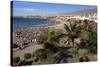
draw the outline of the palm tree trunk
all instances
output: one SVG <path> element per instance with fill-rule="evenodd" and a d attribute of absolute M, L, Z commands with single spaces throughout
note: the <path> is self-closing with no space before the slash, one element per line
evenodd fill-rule
<path fill-rule="evenodd" d="M 74 43 L 74 39 L 73 38 L 71 39 L 73 47 L 75 47 Z"/>

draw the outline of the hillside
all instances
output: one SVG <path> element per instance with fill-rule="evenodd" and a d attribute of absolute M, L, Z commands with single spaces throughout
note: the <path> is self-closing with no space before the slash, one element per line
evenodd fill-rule
<path fill-rule="evenodd" d="M 92 9 L 82 10 L 73 12 L 65 13 L 62 14 L 66 15 L 64 14 L 71 15 L 81 15 L 92 14 L 96 13 L 97 15 L 97 9 L 95 8 L 96 9 Z"/>

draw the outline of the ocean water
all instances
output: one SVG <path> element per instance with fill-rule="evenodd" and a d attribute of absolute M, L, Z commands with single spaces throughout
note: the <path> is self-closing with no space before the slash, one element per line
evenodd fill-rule
<path fill-rule="evenodd" d="M 42 25 L 50 23 L 49 22 L 49 20 L 47 19 L 34 18 L 12 18 L 12 22 L 13 28 L 26 27 L 34 26 L 38 25 Z"/>

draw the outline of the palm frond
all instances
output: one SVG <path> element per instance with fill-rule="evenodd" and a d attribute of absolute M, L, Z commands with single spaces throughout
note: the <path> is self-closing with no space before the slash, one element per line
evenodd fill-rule
<path fill-rule="evenodd" d="M 64 27 L 67 32 L 71 32 L 70 27 L 68 25 L 64 24 Z"/>

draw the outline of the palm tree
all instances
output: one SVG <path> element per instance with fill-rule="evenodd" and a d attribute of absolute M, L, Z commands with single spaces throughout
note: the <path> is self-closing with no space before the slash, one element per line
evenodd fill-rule
<path fill-rule="evenodd" d="M 83 24 L 84 26 L 84 28 L 87 32 L 89 29 L 90 24 L 89 26 L 90 21 L 86 19 L 82 22 L 84 22 Z"/>
<path fill-rule="evenodd" d="M 36 41 L 40 44 L 45 44 L 45 42 L 55 42 L 54 37 L 55 37 L 57 33 L 54 31 L 47 31 L 49 32 L 38 37 L 38 41 Z"/>
<path fill-rule="evenodd" d="M 68 24 L 64 24 L 64 27 L 67 32 L 65 35 L 67 35 L 67 36 L 69 40 L 70 41 L 72 41 L 70 42 L 74 45 L 72 46 L 75 46 L 74 41 L 74 39 L 78 37 L 80 32 L 80 29 L 78 23 L 77 25 L 77 21 L 73 22 L 74 23 L 70 22 L 69 21 L 69 26 Z"/>
<path fill-rule="evenodd" d="M 88 41 L 88 47 L 92 53 L 97 54 L 97 34 L 93 32 L 91 33 L 90 33 Z"/>
<path fill-rule="evenodd" d="M 53 38 L 54 38 L 57 33 L 55 31 L 52 31 L 48 32 L 47 42 L 52 42 L 53 41 L 54 42 Z"/>
<path fill-rule="evenodd" d="M 44 44 L 44 48 L 51 52 L 56 52 L 58 48 L 58 45 L 56 41 L 55 37 L 57 33 L 54 31 L 50 31 L 52 32 L 48 32 L 48 36 L 47 39 Z"/>

